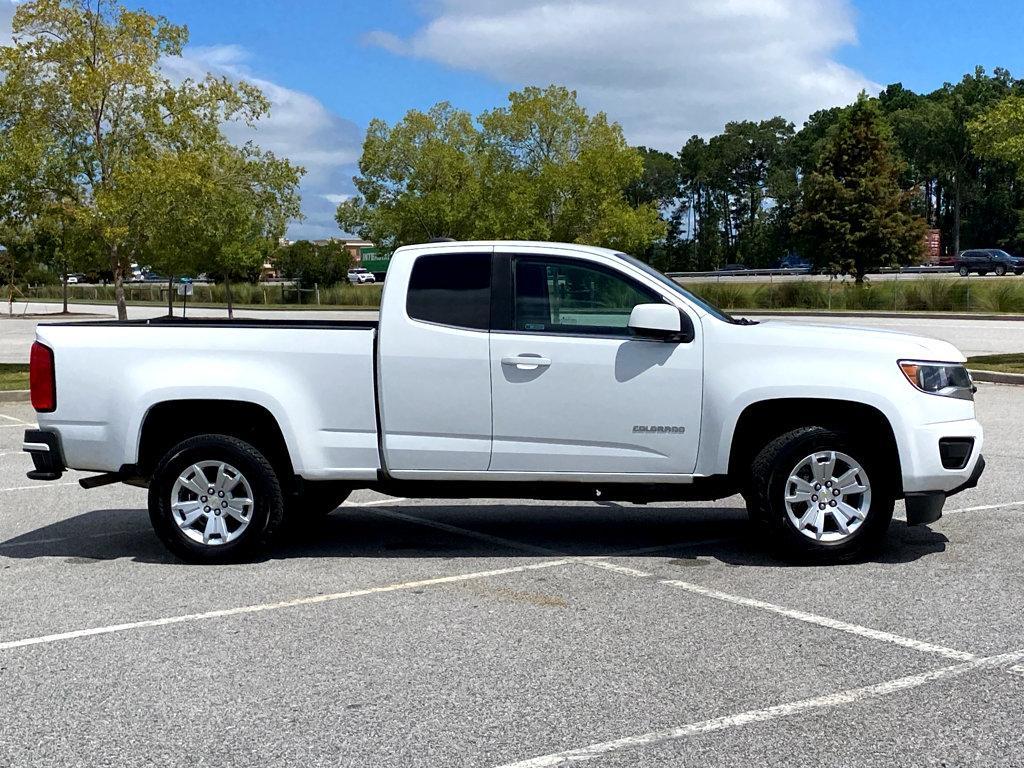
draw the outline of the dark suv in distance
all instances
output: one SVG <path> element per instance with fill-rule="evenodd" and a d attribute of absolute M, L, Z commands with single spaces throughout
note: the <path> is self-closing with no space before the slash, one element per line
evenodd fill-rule
<path fill-rule="evenodd" d="M 953 266 L 964 278 L 973 272 L 984 275 L 991 271 L 1000 277 L 1011 271 L 1017 275 L 1024 274 L 1024 257 L 1014 256 L 1000 249 L 973 249 L 962 251 L 955 261 Z"/>

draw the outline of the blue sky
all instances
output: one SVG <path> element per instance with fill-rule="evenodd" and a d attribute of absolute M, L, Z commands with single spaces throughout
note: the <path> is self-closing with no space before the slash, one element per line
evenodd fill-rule
<path fill-rule="evenodd" d="M 396 55 L 364 40 L 374 29 L 410 36 L 431 17 L 429 3 L 406 0 L 145 0 L 144 7 L 190 27 L 193 45 L 241 44 L 252 53 L 252 70 L 287 87 L 312 93 L 331 109 L 363 126 L 375 116 L 394 122 L 410 107 L 424 107 L 446 99 L 475 113 L 501 102 L 513 84 L 476 72 L 454 69 L 434 61 Z M 858 42 L 837 47 L 833 58 L 880 84 L 900 81 L 914 90 L 932 90 L 981 64 L 989 69 L 1001 65 L 1024 76 L 1024 3 L 1019 0 L 988 0 L 979 3 L 960 0 L 857 0 L 851 4 Z"/>
<path fill-rule="evenodd" d="M 354 0 L 127 0 L 191 28 L 191 44 L 184 58 L 168 67 L 181 75 L 212 71 L 253 80 L 266 89 L 274 105 L 272 118 L 255 133 L 258 142 L 297 160 L 310 170 L 303 186 L 305 221 L 290 227 L 292 237 L 324 237 L 338 233 L 331 217 L 337 202 L 353 192 L 352 180 L 364 126 L 375 116 L 394 123 L 408 110 L 447 100 L 475 114 L 502 103 L 509 90 L 528 84 L 562 83 L 576 89 L 588 109 L 602 109 L 622 124 L 628 140 L 674 151 L 693 133 L 714 134 L 729 120 L 783 115 L 799 124 L 813 110 L 850 101 L 862 87 L 870 91 L 896 80 L 913 89 L 929 91 L 972 70 L 976 64 L 1005 67 L 1024 77 L 1024 52 L 1018 39 L 1024 26 L 1024 1 L 879 0 Z"/>

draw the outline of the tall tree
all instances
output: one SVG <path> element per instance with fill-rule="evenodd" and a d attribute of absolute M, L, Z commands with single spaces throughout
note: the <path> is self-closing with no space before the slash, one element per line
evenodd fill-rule
<path fill-rule="evenodd" d="M 113 0 L 30 0 L 17 6 L 12 25 L 13 44 L 0 50 L 0 72 L 3 76 L 1 101 L 19 104 L 12 122 L 24 133 L 23 143 L 36 147 L 42 156 L 39 168 L 69 182 L 61 194 L 89 212 L 102 239 L 114 277 L 119 318 L 126 317 L 123 284 L 127 266 L 144 245 L 144 224 L 135 211 L 123 207 L 116 189 L 141 159 L 161 148 L 198 144 L 219 136 L 221 123 L 235 118 L 252 121 L 265 112 L 268 104 L 256 87 L 209 76 L 203 81 L 174 84 L 158 69 L 160 57 L 180 54 L 187 39 L 187 30 L 142 10 L 129 10 Z"/>
<path fill-rule="evenodd" d="M 818 168 L 803 179 L 803 205 L 794 220 L 794 227 L 807 245 L 806 253 L 819 265 L 840 265 L 848 262 L 857 282 L 862 282 L 866 273 L 876 267 L 910 263 L 923 252 L 924 221 L 910 212 L 910 195 L 900 188 L 901 161 L 895 151 L 891 133 L 876 104 L 863 95 L 829 130 Z"/>
<path fill-rule="evenodd" d="M 371 123 L 360 160 L 360 175 L 354 179 L 361 196 L 341 203 L 335 215 L 341 229 L 356 232 L 389 250 L 399 245 L 440 236 L 460 238 L 529 238 L 595 242 L 622 249 L 639 249 L 664 235 L 665 227 L 654 202 L 631 205 L 624 192 L 644 174 L 641 154 L 626 144 L 620 127 L 601 113 L 591 116 L 577 103 L 575 93 L 554 85 L 548 89 L 530 88 L 510 94 L 507 106 L 483 113 L 475 124 L 469 115 L 442 102 L 427 113 L 411 111 L 393 128 L 378 120 Z"/>

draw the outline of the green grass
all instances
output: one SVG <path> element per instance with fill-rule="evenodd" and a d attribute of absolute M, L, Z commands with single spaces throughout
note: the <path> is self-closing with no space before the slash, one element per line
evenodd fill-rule
<path fill-rule="evenodd" d="M 975 356 L 968 358 L 967 364 L 968 368 L 1006 373 L 1024 374 L 1024 353 L 1011 353 L 1009 354 L 1002 354 Z"/>
<path fill-rule="evenodd" d="M 254 307 L 317 307 L 331 306 L 354 308 L 377 308 L 383 284 L 355 286 L 346 283 L 311 291 L 298 292 L 292 287 L 275 284 L 253 284 L 241 283 L 232 285 L 232 298 L 234 306 L 241 308 Z M 147 304 L 167 306 L 165 284 L 125 284 L 125 299 L 130 304 Z M 109 305 L 114 303 L 114 286 L 80 286 L 72 285 L 68 287 L 69 301 L 73 303 L 101 303 Z M 225 290 L 223 284 L 194 284 L 194 295 L 188 298 L 189 306 L 226 306 Z M 60 286 L 39 286 L 25 289 L 25 298 L 60 302 L 61 292 Z M 182 298 L 174 294 L 174 305 L 180 307 Z"/>
<path fill-rule="evenodd" d="M 942 277 L 917 280 L 879 280 L 858 284 L 848 280 L 831 282 L 810 280 L 742 282 L 729 280 L 694 280 L 682 283 L 689 290 L 723 309 L 746 311 L 769 310 L 898 311 L 1024 313 L 1024 280 L 1009 278 L 983 281 L 972 279 Z M 319 295 L 275 284 L 237 284 L 232 287 L 234 305 L 240 309 L 377 309 L 383 285 L 355 286 L 344 284 L 320 289 Z M 76 303 L 113 305 L 114 300 L 113 286 L 69 286 L 69 300 Z M 128 304 L 167 306 L 158 284 L 128 284 L 124 288 Z M 220 308 L 225 306 L 224 285 L 196 284 L 188 306 Z M 26 298 L 59 302 L 60 286 L 39 286 L 24 290 Z M 180 309 L 181 299 L 175 295 L 175 307 Z"/>
<path fill-rule="evenodd" d="M 0 391 L 24 390 L 29 388 L 29 368 L 27 364 L 20 364 L 0 363 Z"/>

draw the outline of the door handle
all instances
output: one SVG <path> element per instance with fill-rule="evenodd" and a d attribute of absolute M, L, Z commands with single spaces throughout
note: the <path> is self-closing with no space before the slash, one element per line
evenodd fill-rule
<path fill-rule="evenodd" d="M 551 365 L 550 359 L 534 354 L 523 354 L 521 355 L 506 356 L 501 359 L 502 365 L 514 366 L 518 369 L 523 370 L 533 370 Z"/>

